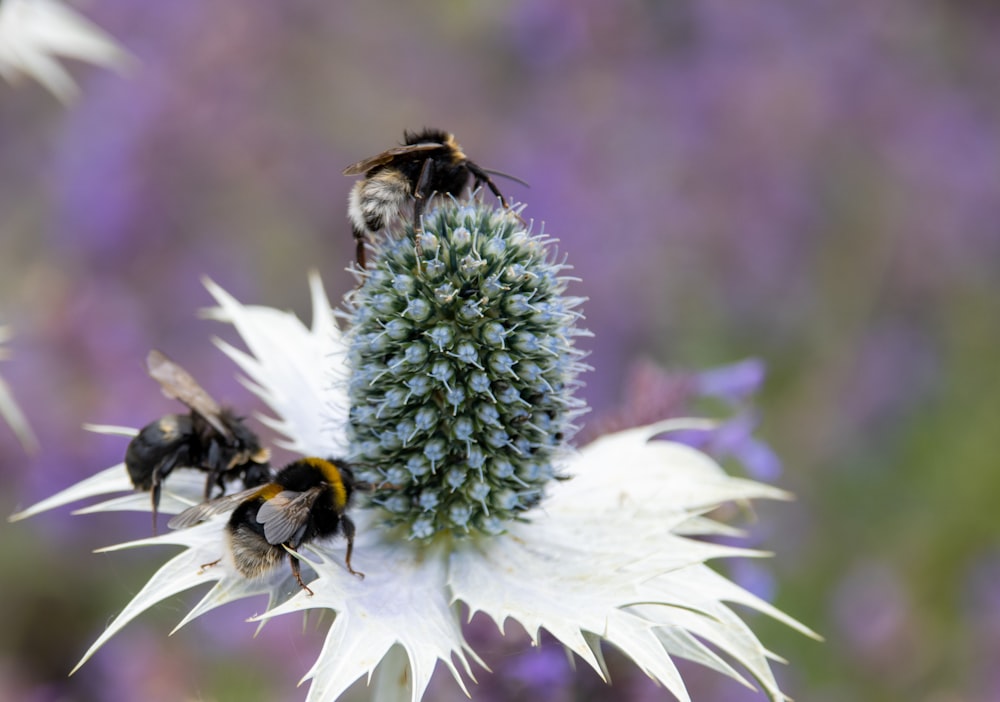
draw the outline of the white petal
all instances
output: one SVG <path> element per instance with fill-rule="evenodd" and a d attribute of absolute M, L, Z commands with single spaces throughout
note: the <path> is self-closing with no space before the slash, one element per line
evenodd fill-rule
<path fill-rule="evenodd" d="M 738 602 L 762 611 L 810 635 L 809 630 L 702 565 L 708 559 L 727 556 L 758 556 L 763 554 L 692 540 L 678 532 L 716 532 L 714 523 L 699 515 L 725 501 L 763 497 L 785 499 L 787 493 L 750 481 L 730 478 L 704 454 L 681 444 L 648 439 L 664 432 L 665 423 L 606 436 L 583 449 L 566 471 L 572 478 L 554 486 L 540 513 L 528 523 L 513 525 L 502 538 L 462 541 L 451 555 L 450 583 L 455 599 L 491 617 L 502 628 L 507 617 L 517 620 L 535 639 L 543 627 L 603 676 L 603 662 L 595 655 L 596 639 L 603 639 L 621 650 L 682 701 L 689 698 L 670 654 L 694 660 L 746 682 L 734 669 L 698 641 L 693 634 L 717 646 L 750 672 L 773 699 L 784 699 L 769 667 L 769 652 L 724 602 Z"/>
<path fill-rule="evenodd" d="M 116 425 L 110 425 L 85 423 L 81 426 L 86 430 L 95 433 L 109 435 L 116 435 L 129 437 L 133 437 L 140 433 L 138 429 L 131 427 Z"/>
<path fill-rule="evenodd" d="M 410 679 L 409 659 L 400 645 L 393 645 L 377 667 L 372 677 L 370 684 L 373 702 L 409 702 L 412 698 Z"/>
<path fill-rule="evenodd" d="M 155 537 L 113 546 L 99 550 L 105 552 L 150 545 L 180 545 L 186 547 L 184 551 L 168 561 L 153 575 L 142 589 L 126 606 L 88 650 L 74 669 L 78 669 L 105 643 L 128 623 L 147 609 L 169 597 L 199 585 L 214 582 L 214 586 L 205 597 L 178 625 L 175 630 L 196 617 L 227 602 L 259 595 L 267 595 L 270 604 L 289 592 L 292 580 L 287 569 L 276 570 L 270 577 L 250 580 L 238 574 L 227 555 L 225 533 L 226 519 L 218 519 L 189 528 L 170 532 Z"/>
<path fill-rule="evenodd" d="M 344 566 L 341 555 L 328 549 L 310 549 L 320 560 L 313 565 L 320 577 L 308 585 L 316 595 L 310 596 L 303 592 L 262 616 L 266 617 L 315 608 L 330 608 L 337 613 L 316 663 L 305 677 L 312 680 L 308 700 L 317 702 L 335 699 L 360 677 L 372 675 L 381 661 L 398 645 L 408 663 L 410 700 L 420 700 L 438 661 L 444 662 L 464 690 L 464 684 L 453 659 L 457 659 L 471 678 L 469 659 L 480 661 L 465 643 L 456 611 L 450 602 L 447 587 L 447 556 L 440 546 L 424 548 L 409 542 L 380 537 L 367 512 L 359 511 L 356 516 L 358 531 L 353 566 L 366 574 L 364 579 L 351 575 Z M 387 665 L 398 671 L 399 661 L 393 666 L 391 658 Z M 391 697 L 389 688 L 382 688 L 382 694 Z"/>
<path fill-rule="evenodd" d="M 9 11 L 25 15 L 24 21 L 29 23 L 26 28 L 34 44 L 50 53 L 103 65 L 113 65 L 122 59 L 122 51 L 109 36 L 95 25 L 59 2 L 52 0 L 8 0 L 14 7 Z M 27 20 L 28 7 L 34 18 Z"/>
<path fill-rule="evenodd" d="M 16 521 L 65 505 L 94 496 L 128 491 L 132 491 L 133 487 L 129 479 L 124 463 L 120 463 L 61 491 L 9 517 L 9 521 Z"/>
<path fill-rule="evenodd" d="M 748 670 L 773 700 L 785 699 L 779 689 L 767 659 L 779 659 L 764 648 L 752 631 L 724 602 L 733 602 L 745 605 L 763 612 L 813 638 L 819 638 L 807 628 L 703 565 L 699 565 L 662 576 L 649 582 L 646 589 L 651 601 L 671 601 L 687 603 L 691 609 L 654 607 L 642 605 L 632 608 L 634 612 L 666 627 L 679 627 L 697 635 L 731 656 Z"/>
<path fill-rule="evenodd" d="M 616 503 L 638 513 L 639 517 L 661 518 L 665 511 L 686 512 L 714 506 L 729 500 L 762 498 L 789 499 L 787 492 L 759 483 L 730 477 L 708 456 L 688 446 L 668 441 L 649 441 L 654 436 L 664 433 L 664 427 L 676 428 L 679 422 L 671 421 L 607 435 L 585 446 L 573 462 L 568 472 L 573 475 L 573 479 L 555 485 L 546 504 L 547 510 L 585 511 L 594 508 L 606 509 L 611 495 Z"/>
<path fill-rule="evenodd" d="M 151 501 L 149 492 L 135 490 L 130 480 L 124 463 L 119 463 L 77 483 L 27 508 L 8 517 L 8 521 L 16 521 L 88 498 L 125 492 L 129 494 L 76 510 L 73 514 L 84 514 L 105 511 L 151 511 Z M 159 510 L 162 514 L 176 514 L 203 499 L 206 476 L 204 472 L 193 469 L 180 468 L 173 471 L 163 485 Z"/>
<path fill-rule="evenodd" d="M 206 478 L 206 472 L 190 469 L 175 469 L 162 485 L 160 501 L 157 511 L 162 514 L 171 515 L 180 513 L 193 505 L 203 501 Z M 150 512 L 152 503 L 149 491 L 132 491 L 128 494 L 75 510 L 72 514 L 90 514 L 99 512 L 128 511 Z"/>
<path fill-rule="evenodd" d="M 9 78 L 19 72 L 32 76 L 65 102 L 76 96 L 77 89 L 67 71 L 55 60 L 54 56 L 63 56 L 110 67 L 123 67 L 131 60 L 108 34 L 61 3 L 54 0 L 5 0 L 0 6 L 0 72 Z"/>
<path fill-rule="evenodd" d="M 314 320 L 310 331 L 292 314 L 265 307 L 243 305 L 210 280 L 204 283 L 220 307 L 209 311 L 210 317 L 234 324 L 253 356 L 249 355 L 222 341 L 215 342 L 250 377 L 249 387 L 265 401 L 280 419 L 271 419 L 268 424 L 289 438 L 287 447 L 303 455 L 337 457 L 346 454 L 347 383 L 346 348 L 342 335 L 333 318 L 332 310 L 318 277 L 314 274 L 311 281 Z"/>

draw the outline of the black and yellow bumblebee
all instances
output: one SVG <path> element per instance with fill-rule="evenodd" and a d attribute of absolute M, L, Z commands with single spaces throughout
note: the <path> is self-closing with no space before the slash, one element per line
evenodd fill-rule
<path fill-rule="evenodd" d="M 209 499 L 214 486 L 225 492 L 225 482 L 240 478 L 246 487 L 255 487 L 271 480 L 270 451 L 262 446 L 256 434 L 247 427 L 243 420 L 229 409 L 220 407 L 190 374 L 159 351 L 153 350 L 147 355 L 147 368 L 151 376 L 158 381 L 165 395 L 178 400 L 189 408 L 189 413 L 167 415 L 141 429 L 128 445 L 124 462 L 133 486 L 137 489 L 151 492 L 153 522 L 155 527 L 162 483 L 175 468 L 189 467 L 206 471 L 205 500 Z"/>
<path fill-rule="evenodd" d="M 257 578 L 274 569 L 287 556 L 294 576 L 298 584 L 312 596 L 312 592 L 302 580 L 298 558 L 290 552 L 307 543 L 342 533 L 347 541 L 345 564 L 350 573 L 363 577 L 362 573 L 354 570 L 351 565 L 355 531 L 355 524 L 346 513 L 354 491 L 368 485 L 356 481 L 352 469 L 344 462 L 311 457 L 297 460 L 280 469 L 272 482 L 194 506 L 172 518 L 169 523 L 170 528 L 185 528 L 232 510 L 227 526 L 228 548 L 237 571 L 246 578 Z M 218 560 L 202 567 L 218 564 Z"/>
<path fill-rule="evenodd" d="M 506 177 L 526 185 L 523 181 L 501 172 L 483 168 L 467 158 L 453 134 L 441 130 L 426 128 L 416 132 L 404 131 L 404 144 L 349 166 L 343 171 L 344 175 L 365 175 L 353 187 L 349 196 L 348 213 L 356 244 L 357 263 L 362 268 L 366 266 L 365 239 L 367 234 L 377 232 L 402 216 L 403 207 L 412 199 L 414 228 L 419 229 L 422 215 L 430 198 L 436 195 L 460 196 L 472 176 L 475 188 L 485 184 L 507 209 L 509 205 L 489 174 Z"/>

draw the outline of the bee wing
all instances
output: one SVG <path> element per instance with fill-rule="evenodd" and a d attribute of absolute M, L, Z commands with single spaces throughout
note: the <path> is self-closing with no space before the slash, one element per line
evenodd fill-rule
<path fill-rule="evenodd" d="M 147 357 L 147 366 L 149 374 L 160 384 L 163 392 L 166 396 L 180 401 L 202 417 L 229 442 L 233 439 L 232 434 L 220 419 L 221 408 L 215 401 L 195 380 L 191 375 L 161 352 L 155 349 L 150 351 Z"/>
<path fill-rule="evenodd" d="M 220 497 L 191 507 L 171 518 L 168 523 L 168 527 L 172 529 L 186 528 L 207 520 L 213 516 L 233 510 L 243 502 L 260 496 L 269 486 L 263 485 Z"/>
<path fill-rule="evenodd" d="M 321 487 L 317 486 L 303 492 L 291 491 L 284 491 L 262 503 L 257 515 L 257 521 L 264 525 L 265 538 L 271 544 L 276 545 L 298 540 L 308 520 L 310 510 L 322 491 Z"/>
<path fill-rule="evenodd" d="M 344 169 L 343 174 L 348 176 L 362 174 L 374 167 L 388 163 L 398 156 L 441 148 L 441 144 L 437 143 L 429 142 L 398 147 L 387 150 L 375 156 L 351 165 Z"/>

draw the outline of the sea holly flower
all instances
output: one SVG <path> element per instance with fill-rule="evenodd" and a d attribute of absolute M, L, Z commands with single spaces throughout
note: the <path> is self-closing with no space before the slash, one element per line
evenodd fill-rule
<path fill-rule="evenodd" d="M 711 559 L 756 557 L 764 554 L 701 539 L 735 533 L 712 518 L 712 509 L 732 500 L 787 499 L 783 490 L 727 475 L 711 458 L 690 446 L 656 437 L 709 425 L 704 420 L 670 419 L 603 435 L 576 450 L 567 441 L 583 408 L 573 396 L 581 370 L 579 300 L 566 296 L 565 269 L 545 237 L 533 233 L 511 212 L 449 201 L 424 218 L 422 232 L 407 227 L 378 243 L 373 265 L 348 301 L 349 325 L 341 331 L 317 277 L 312 278 L 314 315 L 310 329 L 289 313 L 241 304 L 211 282 L 207 287 L 219 305 L 211 315 L 236 327 L 248 351 L 218 341 L 274 413 L 267 421 L 296 453 L 349 459 L 374 490 L 350 512 L 357 528 L 352 565 L 366 576 L 359 579 L 345 567 L 342 541 L 309 543 L 298 554 L 309 590 L 298 587 L 286 566 L 254 581 L 241 577 L 226 557 L 225 516 L 111 549 L 167 544 L 184 547 L 159 570 L 85 655 L 85 660 L 136 615 L 175 593 L 209 582 L 213 587 L 180 624 L 233 600 L 264 594 L 269 600 L 257 623 L 292 612 L 328 609 L 336 613 L 317 661 L 307 673 L 309 701 L 335 700 L 360 678 L 367 678 L 378 700 L 420 700 L 440 662 L 464 690 L 483 664 L 462 634 L 463 619 L 481 611 L 502 630 L 513 619 L 538 643 L 542 628 L 606 678 L 602 646 L 612 644 L 681 701 L 690 698 L 673 659 L 690 659 L 748 684 L 752 677 L 771 700 L 785 700 L 769 664 L 774 657 L 730 606 L 735 603 L 760 611 L 810 636 L 810 630 L 706 566 Z M 118 465 L 14 517 L 18 518 L 86 497 L 130 489 L 124 469 Z M 204 480 L 177 470 L 166 482 L 160 512 L 176 513 L 199 500 Z M 148 495 L 129 493 L 85 510 L 149 509 Z"/>
<path fill-rule="evenodd" d="M 127 55 L 107 33 L 57 0 L 0 0 L 0 75 L 12 82 L 20 73 L 29 76 L 41 83 L 62 101 L 67 102 L 77 95 L 78 90 L 69 73 L 61 66 L 56 57 L 70 58 L 108 67 L 122 68 L 128 61 Z"/>

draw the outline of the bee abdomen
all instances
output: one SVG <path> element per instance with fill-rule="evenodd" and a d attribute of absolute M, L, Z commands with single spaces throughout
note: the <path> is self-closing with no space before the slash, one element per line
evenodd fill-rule
<path fill-rule="evenodd" d="M 354 228 L 359 231 L 378 231 L 384 228 L 386 223 L 396 218 L 410 196 L 411 187 L 409 182 L 399 171 L 387 169 L 356 183 L 352 189 L 349 201 L 348 214 Z"/>
<path fill-rule="evenodd" d="M 272 545 L 248 523 L 230 524 L 229 532 L 230 550 L 236 570 L 245 577 L 252 579 L 262 576 L 279 566 L 286 554 L 283 548 Z"/>
<path fill-rule="evenodd" d="M 192 436 L 192 424 L 189 416 L 175 414 L 166 416 L 144 427 L 130 442 L 126 450 L 125 465 L 134 486 L 142 491 L 151 489 L 155 473 L 165 461 L 170 461 L 170 469 L 175 465 L 185 465 L 191 462 L 187 444 Z"/>

